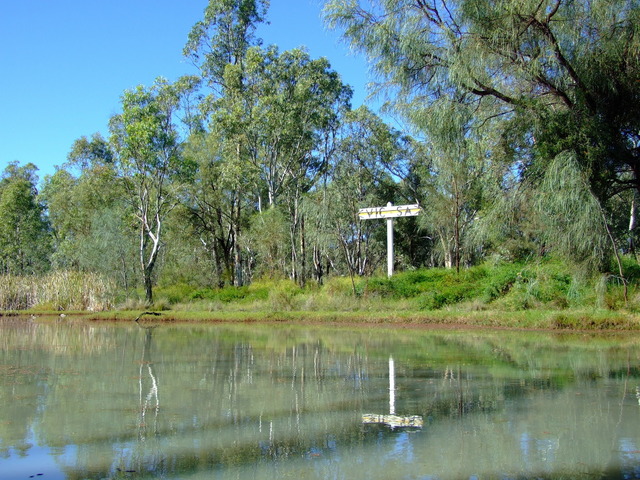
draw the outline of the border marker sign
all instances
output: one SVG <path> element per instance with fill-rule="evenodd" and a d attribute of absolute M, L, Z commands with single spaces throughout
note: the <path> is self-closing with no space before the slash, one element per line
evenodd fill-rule
<path fill-rule="evenodd" d="M 361 220 L 378 219 L 387 219 L 387 263 L 388 275 L 390 278 L 393 274 L 394 255 L 393 250 L 393 218 L 416 216 L 420 214 L 423 209 L 417 204 L 393 206 L 390 201 L 386 207 L 378 207 L 364 208 L 359 210 L 358 215 Z"/>

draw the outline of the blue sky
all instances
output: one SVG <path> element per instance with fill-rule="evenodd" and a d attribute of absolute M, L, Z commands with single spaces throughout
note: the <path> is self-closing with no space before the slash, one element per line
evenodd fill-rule
<path fill-rule="evenodd" d="M 173 80 L 181 75 L 197 73 L 182 56 L 182 50 L 192 25 L 202 18 L 208 0 L 5 0 L 0 5 L 0 63 L 3 69 L 0 79 L 0 170 L 10 162 L 33 163 L 39 168 L 40 179 L 54 172 L 54 166 L 63 164 L 75 139 L 98 132 L 108 136 L 107 123 L 110 116 L 118 112 L 120 95 L 125 90 L 140 84 L 150 85 L 158 75 Z M 268 18 L 270 25 L 261 27 L 260 34 L 266 44 L 277 44 L 281 51 L 305 45 L 313 58 L 327 57 L 333 67 L 354 90 L 353 107 L 361 106 L 366 96 L 367 68 L 364 58 L 349 53 L 348 46 L 339 40 L 339 33 L 326 30 L 320 16 L 322 0 L 271 0 Z"/>

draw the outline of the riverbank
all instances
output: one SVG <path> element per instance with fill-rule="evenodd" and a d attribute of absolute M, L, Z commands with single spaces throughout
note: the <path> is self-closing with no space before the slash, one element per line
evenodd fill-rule
<path fill-rule="evenodd" d="M 365 311 L 357 312 L 281 311 L 261 312 L 225 311 L 209 312 L 205 311 L 171 310 L 159 311 L 152 315 L 140 310 L 118 310 L 99 312 L 0 312 L 0 317 L 16 317 L 32 320 L 58 322 L 87 321 L 96 322 L 133 322 L 137 319 L 141 326 L 169 323 L 279 323 L 335 325 L 389 326 L 394 327 L 461 328 L 522 329 L 584 331 L 640 331 L 640 315 L 630 312 L 599 309 L 531 310 L 514 312 L 492 311 L 461 312 L 453 309 L 431 312 L 418 312 L 404 311 L 394 313 Z"/>
<path fill-rule="evenodd" d="M 142 312 L 151 311 L 159 314 L 142 316 L 140 322 L 292 322 L 296 323 L 439 326 L 565 330 L 640 330 L 640 267 L 630 259 L 625 272 L 625 283 L 614 275 L 602 274 L 586 276 L 558 261 L 486 264 L 457 271 L 449 269 L 425 269 L 402 272 L 392 277 L 331 277 L 322 283 L 308 282 L 303 288 L 289 280 L 255 280 L 247 286 L 216 288 L 182 284 L 160 285 L 154 289 L 155 302 L 151 305 L 144 304 L 142 291 L 119 292 L 110 290 L 107 282 L 98 282 L 95 277 L 82 274 L 56 274 L 46 278 L 7 278 L 0 290 L 0 311 L 22 313 L 44 319 L 82 318 L 94 321 L 134 321 Z"/>

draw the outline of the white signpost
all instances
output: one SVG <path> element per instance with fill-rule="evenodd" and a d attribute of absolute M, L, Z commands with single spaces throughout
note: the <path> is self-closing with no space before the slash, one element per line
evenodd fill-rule
<path fill-rule="evenodd" d="M 389 278 L 393 275 L 394 254 L 393 251 L 393 219 L 400 217 L 417 216 L 422 210 L 418 204 L 393 206 L 390 201 L 386 207 L 376 207 L 360 209 L 358 215 L 361 220 L 376 219 L 387 219 L 387 253 L 388 260 L 387 265 Z"/>

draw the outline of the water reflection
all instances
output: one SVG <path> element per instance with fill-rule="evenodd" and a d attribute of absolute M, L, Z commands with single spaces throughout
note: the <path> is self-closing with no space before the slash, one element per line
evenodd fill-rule
<path fill-rule="evenodd" d="M 381 478 L 634 478 L 640 476 L 640 393 L 639 338 L 630 336 L 594 337 L 494 332 L 439 332 L 372 329 L 331 329 L 264 326 L 211 326 L 207 327 L 77 324 L 4 321 L 0 323 L 0 479 L 28 478 L 41 472 L 46 479 L 117 478 Z M 405 418 L 420 417 L 423 425 L 402 426 L 385 421 L 363 422 L 363 415 Z"/>
<path fill-rule="evenodd" d="M 153 434 L 158 434 L 157 423 L 160 404 L 158 394 L 158 381 L 154 372 L 151 357 L 152 336 L 154 327 L 141 327 L 145 332 L 145 338 L 139 372 L 139 397 L 140 411 L 139 434 L 139 439 L 144 441 L 147 435 L 147 410 L 152 409 Z M 148 392 L 146 394 L 143 399 L 144 392 Z"/>

